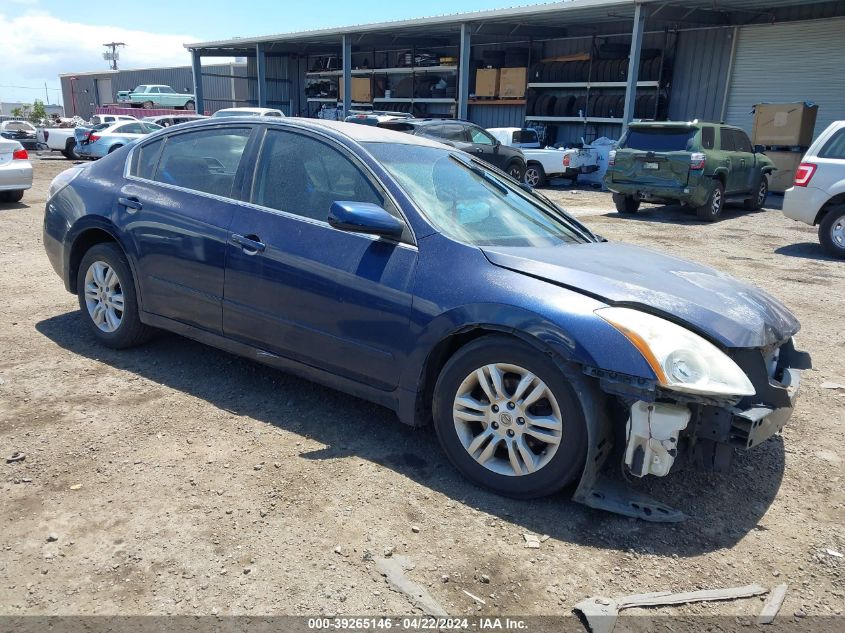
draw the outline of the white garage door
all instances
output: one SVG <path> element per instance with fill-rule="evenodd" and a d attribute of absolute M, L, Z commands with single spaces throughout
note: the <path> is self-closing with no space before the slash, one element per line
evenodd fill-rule
<path fill-rule="evenodd" d="M 739 126 L 750 133 L 752 128 L 752 105 L 763 102 L 782 103 L 810 101 L 819 105 L 815 136 L 825 129 L 831 121 L 845 119 L 845 19 L 831 19 L 824 21 L 746 27 L 740 28 L 730 86 L 725 118 L 727 123 Z"/>

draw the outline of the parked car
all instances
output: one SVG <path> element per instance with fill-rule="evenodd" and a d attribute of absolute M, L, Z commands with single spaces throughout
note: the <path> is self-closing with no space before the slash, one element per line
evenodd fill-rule
<path fill-rule="evenodd" d="M 77 294 L 85 328 L 103 345 L 120 349 L 144 342 L 156 328 L 173 331 L 390 407 L 409 425 L 433 422 L 441 445 L 454 465 L 471 480 L 507 496 L 527 498 L 548 494 L 577 481 L 576 499 L 594 506 L 655 520 L 679 518 L 664 505 L 604 492 L 598 473 L 616 441 L 625 452 L 625 466 L 636 476 L 668 474 L 677 454 L 690 451 L 701 459 L 725 467 L 736 447 L 748 450 L 778 432 L 791 416 L 806 355 L 795 350 L 793 338 L 800 325 L 786 307 L 762 291 L 707 267 L 645 249 L 603 240 L 547 199 L 472 156 L 426 138 L 363 125 L 303 119 L 234 119 L 197 122 L 162 130 L 103 160 L 59 174 L 45 208 L 44 243 L 49 260 L 68 291 Z M 367 419 L 351 421 L 359 434 Z"/>
<path fill-rule="evenodd" d="M 195 96 L 187 92 L 180 93 L 167 85 L 140 85 L 131 91 L 118 91 L 117 96 L 118 103 L 124 103 L 134 107 L 141 107 L 145 109 L 162 108 L 179 108 L 187 110 L 195 110 Z"/>
<path fill-rule="evenodd" d="M 152 132 L 162 129 L 163 127 L 149 122 L 137 121 L 131 121 L 107 125 L 96 126 L 92 128 L 82 127 L 75 128 L 75 154 L 82 158 L 100 158 Z"/>
<path fill-rule="evenodd" d="M 497 140 L 504 145 L 519 148 L 526 160 L 526 169 L 524 175 L 524 182 L 533 187 L 544 186 L 548 178 L 569 178 L 574 184 L 579 174 L 598 171 L 597 154 L 593 150 L 573 149 L 540 148 L 540 142 L 536 131 L 532 129 L 516 128 L 490 128 L 486 130 Z"/>
<path fill-rule="evenodd" d="M 252 107 L 237 107 L 235 108 L 227 108 L 219 110 L 213 113 L 211 117 L 231 117 L 254 116 L 281 117 L 286 117 L 279 109 Z"/>
<path fill-rule="evenodd" d="M 605 181 L 619 213 L 636 213 L 641 201 L 682 203 L 695 208 L 698 218 L 712 222 L 720 217 L 725 203 L 730 200 L 741 200 L 747 210 L 759 210 L 765 202 L 768 192 L 768 175 L 776 168 L 760 146 L 753 147 L 746 133 L 737 127 L 695 121 L 691 122 L 631 122 L 616 151 L 611 151 Z"/>
<path fill-rule="evenodd" d="M 170 115 L 145 117 L 141 120 L 148 122 L 164 127 L 168 127 L 179 124 L 203 119 L 208 117 L 196 114 L 192 115 L 187 114 L 183 115 Z"/>
<path fill-rule="evenodd" d="M 13 120 L 0 122 L 0 137 L 11 140 L 16 140 L 27 150 L 37 150 L 37 128 L 27 121 Z"/>
<path fill-rule="evenodd" d="M 413 118 L 411 114 L 398 112 L 386 111 L 378 111 L 373 110 L 369 111 L 352 111 L 344 120 L 347 122 L 368 125 L 376 126 L 380 123 L 389 121 L 402 120 Z"/>
<path fill-rule="evenodd" d="M 73 127 L 65 127 L 43 128 L 38 130 L 38 141 L 39 149 L 44 149 L 61 152 L 67 159 L 76 160 L 82 157 L 76 153 L 75 126 Z M 92 116 L 88 127 L 93 128 L 97 127 L 101 129 L 117 122 L 130 121 L 137 121 L 136 117 L 126 115 L 96 114 Z"/>
<path fill-rule="evenodd" d="M 466 121 L 448 119 L 405 119 L 407 120 L 379 122 L 378 126 L 387 129 L 404 132 L 438 140 L 462 150 L 504 171 L 518 181 L 522 181 L 526 171 L 526 160 L 521 150 L 504 145 L 487 131 L 479 126 Z"/>
<path fill-rule="evenodd" d="M 27 151 L 19 141 L 0 137 L 0 202 L 17 202 L 21 200 L 26 190 L 32 187 L 32 168 Z"/>
<path fill-rule="evenodd" d="M 820 134 L 805 154 L 795 176 L 794 185 L 784 193 L 783 212 L 786 217 L 814 226 L 818 225 L 818 237 L 821 244 L 828 253 L 839 258 L 845 258 L 845 121 L 836 121 Z"/>

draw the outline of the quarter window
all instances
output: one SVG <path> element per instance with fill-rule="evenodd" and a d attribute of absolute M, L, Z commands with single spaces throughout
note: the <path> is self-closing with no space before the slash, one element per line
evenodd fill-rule
<path fill-rule="evenodd" d="M 845 127 L 836 132 L 828 142 L 827 142 L 819 153 L 819 158 L 838 159 L 845 159 Z"/>
<path fill-rule="evenodd" d="M 268 130 L 262 149 L 253 190 L 252 201 L 256 204 L 316 220 L 326 221 L 332 204 L 336 201 L 351 201 L 372 203 L 382 206 L 385 201 L 372 184 L 350 160 L 325 143 L 303 135 L 282 131 Z"/>
<path fill-rule="evenodd" d="M 197 191 L 231 198 L 235 177 L 245 148 L 251 132 L 249 128 L 226 128 L 224 129 L 206 130 L 173 135 L 167 138 L 157 168 L 154 180 L 159 182 L 178 186 Z"/>
<path fill-rule="evenodd" d="M 140 123 L 129 123 L 115 128 L 114 133 L 121 134 L 143 134 L 147 132 Z"/>
<path fill-rule="evenodd" d="M 132 175 L 149 180 L 153 179 L 160 154 L 164 143 L 163 139 L 159 139 L 155 141 L 140 146 L 136 153 L 135 164 Z"/>
<path fill-rule="evenodd" d="M 715 135 L 714 128 L 708 126 L 702 128 L 701 133 L 701 142 L 702 148 L 710 150 L 714 149 L 715 143 Z"/>

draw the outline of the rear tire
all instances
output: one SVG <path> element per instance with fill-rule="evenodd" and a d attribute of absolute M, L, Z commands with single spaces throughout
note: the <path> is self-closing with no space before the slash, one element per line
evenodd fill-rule
<path fill-rule="evenodd" d="M 525 171 L 524 180 L 525 183 L 532 187 L 542 187 L 546 181 L 546 177 L 542 165 L 535 163 L 529 163 Z"/>
<path fill-rule="evenodd" d="M 633 214 L 637 212 L 641 202 L 632 196 L 628 196 L 621 194 L 613 194 L 612 198 L 618 212 L 624 214 Z"/>
<path fill-rule="evenodd" d="M 185 104 L 184 109 L 188 111 L 194 111 L 195 109 L 195 102 L 193 101 L 189 101 Z"/>
<path fill-rule="evenodd" d="M 836 258 L 845 259 L 845 205 L 837 205 L 830 207 L 819 226 L 818 233 L 820 243 L 828 254 Z"/>
<path fill-rule="evenodd" d="M 724 205 L 724 193 L 725 189 L 724 185 L 720 180 L 716 180 L 712 190 L 707 200 L 704 205 L 697 207 L 696 212 L 698 218 L 705 221 L 712 222 L 716 220 L 721 216 Z"/>
<path fill-rule="evenodd" d="M 81 314 L 87 328 L 101 344 L 114 349 L 121 349 L 136 346 L 148 340 L 154 331 L 140 321 L 138 303 L 131 269 L 124 253 L 115 243 L 99 243 L 88 250 L 83 257 L 77 275 L 76 285 Z M 95 321 L 95 314 L 100 322 Z"/>
<path fill-rule="evenodd" d="M 61 152 L 64 157 L 70 160 L 78 160 L 81 158 L 76 151 L 76 141 L 73 139 L 68 139 L 65 146 L 65 150 Z"/>
<path fill-rule="evenodd" d="M 586 426 L 582 407 L 574 389 L 551 358 L 525 343 L 505 336 L 489 335 L 475 340 L 459 350 L 446 364 L 437 380 L 432 406 L 436 433 L 446 456 L 461 473 L 475 483 L 508 497 L 527 499 L 553 494 L 577 478 L 582 470 L 586 452 Z"/>
<path fill-rule="evenodd" d="M 24 194 L 24 190 L 15 190 L 9 191 L 0 192 L 0 202 L 5 202 L 14 203 L 19 202 L 22 198 Z"/>
<path fill-rule="evenodd" d="M 761 209 L 765 203 L 768 193 L 768 181 L 766 175 L 763 174 L 754 195 L 750 198 L 744 201 L 744 206 L 746 210 L 753 211 L 757 211 Z"/>
<path fill-rule="evenodd" d="M 143 101 L 142 107 L 145 109 L 153 109 L 154 105 L 155 104 L 151 101 L 145 101 L 144 103 Z"/>

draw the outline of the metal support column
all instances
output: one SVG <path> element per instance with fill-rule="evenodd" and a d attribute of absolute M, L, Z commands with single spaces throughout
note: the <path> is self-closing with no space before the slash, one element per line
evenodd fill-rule
<path fill-rule="evenodd" d="M 457 87 L 457 95 L 458 101 L 457 118 L 466 120 L 468 117 L 468 104 L 470 76 L 469 75 L 471 48 L 471 39 L 470 28 L 467 23 L 461 24 L 460 37 L 459 63 Z"/>
<path fill-rule="evenodd" d="M 637 3 L 635 7 L 634 19 L 629 59 L 629 66 L 624 106 L 623 123 L 623 134 L 627 128 L 627 125 L 634 117 L 637 92 L 637 87 L 643 36 L 645 17 L 641 4 Z"/>
<path fill-rule="evenodd" d="M 343 99 L 343 117 L 348 116 L 351 106 L 352 77 L 351 74 L 352 66 L 351 37 L 343 34 L 342 39 L 342 78 L 341 76 Z"/>
<path fill-rule="evenodd" d="M 258 107 L 267 107 L 266 63 L 264 44 L 260 43 L 256 45 L 257 90 L 257 95 Z"/>
<path fill-rule="evenodd" d="M 204 114 L 205 111 L 204 104 L 202 78 L 201 59 L 201 55 L 200 51 L 196 49 L 192 49 L 191 52 L 192 62 L 193 88 L 195 99 L 195 109 L 198 114 Z"/>

